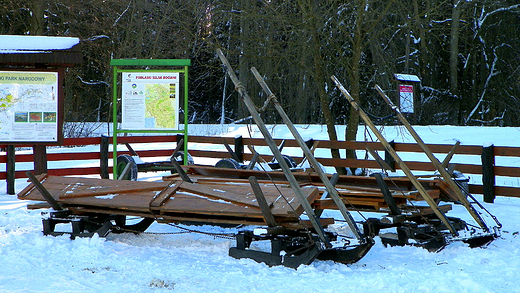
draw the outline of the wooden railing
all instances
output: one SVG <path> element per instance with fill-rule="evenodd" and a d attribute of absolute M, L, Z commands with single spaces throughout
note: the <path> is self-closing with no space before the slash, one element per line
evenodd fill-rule
<path fill-rule="evenodd" d="M 496 186 L 495 181 L 496 176 L 516 178 L 520 181 L 520 167 L 505 166 L 495 165 L 496 157 L 520 157 L 520 147 L 489 146 L 489 147 L 461 145 L 455 149 L 452 161 L 457 161 L 457 156 L 469 155 L 481 158 L 479 163 L 470 164 L 466 163 L 457 163 L 455 169 L 468 176 L 476 175 L 483 178 L 483 184 L 469 184 L 469 191 L 474 194 L 483 194 L 491 192 L 497 196 L 520 197 L 520 187 L 504 186 Z M 47 162 L 60 161 L 93 160 L 100 163 L 92 167 L 70 168 L 48 168 L 48 175 L 62 176 L 73 175 L 77 176 L 98 174 L 104 178 L 108 178 L 108 173 L 112 172 L 109 162 L 113 153 L 108 151 L 108 146 L 112 144 L 112 139 L 108 137 L 95 137 L 91 138 L 74 138 L 64 139 L 63 148 L 49 150 L 46 158 Z M 247 161 L 251 159 L 252 155 L 245 146 L 253 146 L 258 147 L 267 146 L 265 140 L 258 138 L 243 138 L 199 136 L 189 136 L 188 150 L 192 157 L 196 158 L 210 158 L 219 159 L 232 157 L 223 144 L 234 146 L 234 151 L 240 159 Z M 142 143 L 171 143 L 171 148 L 163 149 L 149 149 L 137 151 L 141 158 L 166 157 L 171 155 L 176 146 L 177 136 L 127 136 L 118 138 L 118 143 L 128 143 L 132 145 Z M 320 155 L 316 152 L 316 159 L 326 167 L 341 167 L 375 169 L 381 169 L 380 164 L 369 155 L 369 159 L 336 159 L 330 158 L 330 152 L 326 151 L 327 155 Z M 366 150 L 368 147 L 380 153 L 384 151 L 383 145 L 376 142 L 357 142 L 317 140 L 312 142 L 317 150 L 334 149 Z M 421 171 L 432 172 L 437 170 L 430 161 L 404 161 L 412 171 Z M 394 148 L 399 153 L 424 153 L 418 145 L 409 143 L 395 143 Z M 452 150 L 453 145 L 433 144 L 428 144 L 429 149 L 440 158 Z M 91 152 L 66 152 L 67 147 L 85 146 L 88 145 L 99 145 L 99 151 Z M 33 154 L 20 154 L 15 156 L 16 163 L 27 162 L 34 162 Z M 285 140 L 284 147 L 288 149 L 298 147 L 296 140 Z M 25 170 L 15 170 L 14 178 L 26 178 Z M 7 164 L 8 158 L 3 152 L 0 156 L 0 164 Z M 130 154 L 123 145 L 118 150 L 118 154 Z M 0 171 L 0 180 L 7 180 L 8 172 Z M 304 158 L 300 155 L 290 155 L 297 163 Z M 385 161 L 398 170 L 397 165 L 386 156 Z M 266 160 L 272 160 L 272 155 L 262 153 L 262 157 Z M 276 144 L 282 144 L 282 139 L 276 139 Z M 205 150 L 204 145 L 212 145 L 205 148 L 213 150 Z M 214 145 L 222 145 L 216 149 Z"/>

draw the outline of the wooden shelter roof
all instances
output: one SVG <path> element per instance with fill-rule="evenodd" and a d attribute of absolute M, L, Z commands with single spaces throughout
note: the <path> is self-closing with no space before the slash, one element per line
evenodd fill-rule
<path fill-rule="evenodd" d="M 41 65 L 52 66 L 70 67 L 83 62 L 83 56 L 80 47 L 80 42 L 78 38 L 66 37 L 31 36 L 25 35 L 0 35 L 0 64 L 11 65 L 33 66 L 37 64 Z"/>

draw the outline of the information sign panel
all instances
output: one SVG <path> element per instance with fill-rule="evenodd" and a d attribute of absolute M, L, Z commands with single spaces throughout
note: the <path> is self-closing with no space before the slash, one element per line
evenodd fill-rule
<path fill-rule="evenodd" d="M 400 103 L 400 108 L 401 112 L 406 113 L 413 113 L 414 111 L 414 100 L 413 89 L 413 85 L 399 85 Z"/>
<path fill-rule="evenodd" d="M 175 72 L 123 72 L 122 73 L 122 129 L 147 130 L 179 130 L 179 73 Z"/>
<path fill-rule="evenodd" d="M 14 71 L 0 71 L 0 142 L 58 142 L 58 72 Z"/>

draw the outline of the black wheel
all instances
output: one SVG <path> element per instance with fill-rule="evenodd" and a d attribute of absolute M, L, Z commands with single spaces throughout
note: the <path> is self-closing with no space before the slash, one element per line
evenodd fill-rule
<path fill-rule="evenodd" d="M 283 155 L 282 153 L 282 157 L 289 168 L 294 168 L 298 166 L 294 160 L 294 159 L 287 155 Z M 269 164 L 272 169 L 279 169 L 281 168 L 276 159 L 273 159 Z"/>
<path fill-rule="evenodd" d="M 114 233 L 124 233 L 129 232 L 137 234 L 145 231 L 155 220 L 152 218 L 139 218 L 135 221 L 129 224 L 127 222 L 127 216 L 123 215 L 116 215 L 115 218 L 114 223 L 115 221 L 115 228 L 111 230 Z"/>
<path fill-rule="evenodd" d="M 133 180 L 133 181 L 137 180 L 138 174 L 138 169 L 137 164 L 136 164 L 134 159 L 129 155 L 125 154 L 117 157 L 117 167 L 116 165 L 118 177 L 119 176 L 123 173 L 123 172 L 126 166 L 130 163 L 132 163 L 132 166 L 126 176 L 122 177 L 121 180 Z"/>
<path fill-rule="evenodd" d="M 289 168 L 293 168 L 297 167 L 297 164 L 293 158 L 287 155 L 282 155 L 283 158 L 286 163 L 289 167 Z"/>
<path fill-rule="evenodd" d="M 230 158 L 226 158 L 226 159 L 219 160 L 215 165 L 215 167 L 220 168 L 240 169 L 241 169 L 241 165 L 235 160 Z"/>
<path fill-rule="evenodd" d="M 178 151 L 175 155 L 170 157 L 170 161 L 173 161 L 174 159 L 182 165 L 184 162 L 184 152 L 182 151 Z M 188 153 L 187 154 L 187 162 L 186 160 L 187 165 L 194 165 L 194 161 L 192 156 Z"/>

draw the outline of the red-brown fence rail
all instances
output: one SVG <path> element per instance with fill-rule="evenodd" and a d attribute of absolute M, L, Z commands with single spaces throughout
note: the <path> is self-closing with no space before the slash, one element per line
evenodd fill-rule
<path fill-rule="evenodd" d="M 452 161 L 457 161 L 457 156 L 464 156 L 468 155 L 480 158 L 478 163 L 457 163 L 455 169 L 469 176 L 482 176 L 483 184 L 469 184 L 469 192 L 476 194 L 483 194 L 491 192 L 495 196 L 520 197 L 520 187 L 498 186 L 494 183 L 496 176 L 516 178 L 520 181 L 520 167 L 502 166 L 495 163 L 497 157 L 505 157 L 515 161 L 520 155 L 520 147 L 511 147 L 493 146 L 485 147 L 479 146 L 461 145 L 456 148 Z M 92 160 L 100 162 L 91 167 L 71 168 L 50 168 L 46 171 L 49 175 L 64 176 L 73 175 L 77 176 L 98 174 L 106 179 L 113 168 L 108 166 L 113 153 L 107 150 L 112 143 L 112 139 L 108 137 L 93 137 L 91 138 L 72 138 L 64 139 L 63 152 L 54 150 L 46 155 L 46 162 L 61 161 Z M 258 138 L 190 136 L 188 149 L 191 156 L 195 158 L 210 158 L 219 159 L 232 157 L 223 144 L 234 145 L 234 151 L 242 160 L 247 161 L 251 159 L 253 155 L 243 147 L 248 145 L 258 147 L 267 146 L 265 140 Z M 127 136 L 118 138 L 118 143 L 127 143 L 131 145 L 143 143 L 147 143 L 147 149 L 137 151 L 141 158 L 166 157 L 171 155 L 176 146 L 177 136 Z M 381 168 L 377 161 L 370 157 L 366 159 L 336 159 L 330 158 L 330 151 L 327 155 L 316 155 L 318 161 L 326 167 L 341 167 L 375 169 Z M 383 145 L 376 142 L 358 142 L 315 140 L 313 142 L 317 150 L 330 149 L 338 149 L 365 150 L 369 147 L 376 151 L 384 151 Z M 426 161 L 404 161 L 411 170 L 432 172 L 436 170 L 432 163 Z M 399 153 L 424 153 L 417 144 L 407 143 L 395 143 L 394 148 Z M 427 144 L 431 151 L 441 158 L 452 150 L 453 145 L 433 144 Z M 85 146 L 94 145 L 99 146 L 99 151 L 79 152 L 66 152 L 67 147 Z M 12 159 L 17 163 L 26 162 L 34 162 L 34 154 L 15 154 Z M 284 148 L 298 148 L 297 141 L 288 139 L 284 144 Z M 171 143 L 171 147 L 160 149 L 149 149 L 156 143 Z M 14 178 L 26 178 L 25 172 L 31 170 L 27 169 L 14 171 Z M 8 164 L 9 157 L 4 151 L 0 156 L 0 164 Z M 0 171 L 0 180 L 6 180 L 9 176 L 8 168 L 3 168 L 8 171 Z M 118 154 L 130 154 L 123 145 L 118 150 Z M 303 156 L 290 156 L 298 162 L 302 160 Z M 262 154 L 263 158 L 267 160 L 273 159 L 269 154 Z M 395 168 L 400 169 L 390 160 L 386 161 Z M 276 139 L 277 144 L 282 144 L 282 139 Z"/>

